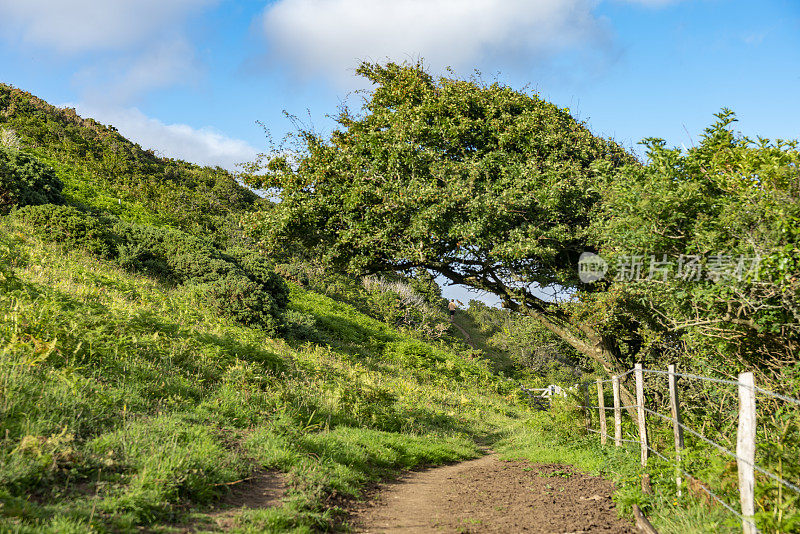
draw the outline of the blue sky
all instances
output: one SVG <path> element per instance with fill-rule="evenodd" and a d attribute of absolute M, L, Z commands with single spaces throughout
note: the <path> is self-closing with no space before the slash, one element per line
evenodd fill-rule
<path fill-rule="evenodd" d="M 480 68 L 486 80 L 498 79 L 518 89 L 528 87 L 586 121 L 596 134 L 614 138 L 631 149 L 644 137 L 662 137 L 672 146 L 690 146 L 722 107 L 732 108 L 739 117 L 738 129 L 749 136 L 800 138 L 800 0 L 275 0 L 270 2 L 251 0 L 0 0 L 0 80 L 31 92 L 53 104 L 75 106 L 80 113 L 114 125 L 126 136 L 167 156 L 232 168 L 236 162 L 250 160 L 267 146 L 259 120 L 279 139 L 292 128 L 283 111 L 299 116 L 323 132 L 333 126 L 328 117 L 352 90 L 365 87 L 352 73 L 360 59 L 425 60 L 433 73 L 441 73 L 446 65 L 465 76 Z"/>

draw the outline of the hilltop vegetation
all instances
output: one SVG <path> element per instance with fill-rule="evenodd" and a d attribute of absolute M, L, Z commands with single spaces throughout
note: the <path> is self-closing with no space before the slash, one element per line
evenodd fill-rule
<path fill-rule="evenodd" d="M 91 119 L 78 116 L 73 108 L 57 108 L 22 90 L 0 83 L 0 128 L 4 145 L 22 148 L 41 162 L 54 168 L 64 188 L 63 195 L 69 201 L 88 208 L 119 216 L 131 221 L 157 225 L 169 225 L 186 231 L 203 234 L 218 240 L 231 236 L 230 214 L 255 208 L 259 201 L 257 195 L 239 185 L 229 173 L 220 168 L 203 167 L 160 157 L 123 137 L 113 126 L 105 126 Z"/>

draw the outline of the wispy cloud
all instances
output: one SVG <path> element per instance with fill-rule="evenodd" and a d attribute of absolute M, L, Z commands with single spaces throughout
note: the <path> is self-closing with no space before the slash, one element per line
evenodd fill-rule
<path fill-rule="evenodd" d="M 0 0 L 0 27 L 7 38 L 19 38 L 30 44 L 48 48 L 59 53 L 71 54 L 83 52 L 127 49 L 140 44 L 163 33 L 172 31 L 176 25 L 193 13 L 197 13 L 219 0 L 34 0 Z"/>
<path fill-rule="evenodd" d="M 354 67 L 363 59 L 383 60 L 387 58 L 400 61 L 422 57 L 433 67 L 470 67 L 500 57 L 529 65 L 548 61 L 556 54 L 589 46 L 602 47 L 609 41 L 606 24 L 592 13 L 597 2 L 593 0 L 312 0 L 278 0 L 266 8 L 262 16 L 261 25 L 270 44 L 270 56 L 289 65 L 295 72 L 309 76 L 321 75 L 335 79 L 350 78 Z"/>
<path fill-rule="evenodd" d="M 236 164 L 254 160 L 258 151 L 245 141 L 229 137 L 211 127 L 206 127 L 197 129 L 185 124 L 166 124 L 156 119 L 147 116 L 136 108 L 106 108 L 83 104 L 69 104 L 69 107 L 74 107 L 81 116 L 93 118 L 101 123 L 113 125 L 122 135 L 146 148 L 152 149 L 162 156 L 179 159 L 202 165 L 218 166 L 235 171 Z"/>
<path fill-rule="evenodd" d="M 194 48 L 183 39 L 178 38 L 171 41 L 154 43 L 149 47 L 134 54 L 119 55 L 104 61 L 97 62 L 78 71 L 75 75 L 73 81 L 82 92 L 85 100 L 100 105 L 123 105 L 136 100 L 140 96 L 150 91 L 176 85 L 187 85 L 202 78 L 203 67 L 197 59 Z"/>

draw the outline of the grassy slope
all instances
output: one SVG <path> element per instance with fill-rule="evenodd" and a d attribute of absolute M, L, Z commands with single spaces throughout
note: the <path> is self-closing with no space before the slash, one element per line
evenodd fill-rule
<path fill-rule="evenodd" d="M 55 250 L 29 237 L 29 228 L 4 227 L 18 281 L 0 293 L 0 377 L 0 429 L 0 525 L 22 531 L 84 531 L 90 523 L 95 529 L 129 530 L 140 524 L 161 524 L 165 530 L 223 494 L 223 485 L 261 468 L 274 468 L 290 473 L 291 499 L 282 509 L 249 513 L 240 523 L 243 530 L 326 527 L 337 520 L 332 498 L 357 496 L 364 484 L 393 469 L 476 456 L 476 440 L 493 435 L 527 415 L 527 410 L 513 402 L 513 385 L 493 375 L 487 365 L 445 347 L 419 342 L 355 311 L 352 307 L 293 287 L 291 307 L 314 318 L 319 343 L 290 344 L 217 317 L 190 288 L 171 288 L 75 251 Z"/>

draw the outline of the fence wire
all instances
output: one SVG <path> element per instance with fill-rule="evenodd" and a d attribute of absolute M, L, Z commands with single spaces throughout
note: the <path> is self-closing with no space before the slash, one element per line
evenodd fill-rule
<path fill-rule="evenodd" d="M 643 369 L 643 372 L 665 375 L 673 375 L 678 377 L 682 377 L 729 385 L 752 387 L 756 392 L 779 399 L 794 405 L 800 406 L 800 399 L 794 398 L 767 390 L 756 386 L 750 386 L 734 380 L 720 379 L 685 373 L 671 373 L 666 371 L 647 369 Z M 609 379 L 603 382 L 611 381 Z"/>
<path fill-rule="evenodd" d="M 727 385 L 746 386 L 746 385 L 734 380 L 720 379 L 685 373 L 671 373 L 666 371 L 647 369 L 642 369 L 643 372 L 648 373 L 664 375 L 672 375 L 678 377 L 700 380 L 710 382 L 726 384 Z"/>
<path fill-rule="evenodd" d="M 753 520 L 745 517 L 739 512 L 728 504 L 700 481 L 695 477 L 684 470 L 679 466 L 676 466 L 681 473 L 686 477 L 695 481 L 705 492 L 728 510 L 734 514 L 743 522 L 747 522 L 754 528 L 757 533 L 761 532 L 756 526 Z M 668 462 L 674 462 L 648 445 L 645 445 L 648 450 Z"/>
<path fill-rule="evenodd" d="M 636 370 L 632 369 L 631 369 L 619 375 L 614 375 L 619 379 L 621 379 L 629 374 L 633 373 Z M 602 382 L 602 383 L 613 382 L 613 377 L 612 379 L 608 379 L 600 381 Z"/>
<path fill-rule="evenodd" d="M 800 406 L 800 400 L 796 399 L 776 393 L 757 387 L 753 388 L 757 391 L 756 392 L 776 398 L 777 398 L 795 405 Z"/>
<path fill-rule="evenodd" d="M 616 438 L 612 436 L 607 433 L 603 433 L 599 431 L 594 430 L 590 428 L 587 428 L 588 431 L 598 434 L 607 438 L 611 440 L 615 440 L 616 442 Z M 641 442 L 638 440 L 633 440 L 622 438 L 620 438 L 619 441 L 624 442 L 638 444 Z"/>
<path fill-rule="evenodd" d="M 763 468 L 757 464 L 739 456 L 734 452 L 713 441 L 683 424 L 676 421 L 674 418 L 665 416 L 655 411 L 649 409 L 645 407 L 644 409 L 646 412 L 668 421 L 674 424 L 675 423 L 684 430 L 713 446 L 722 452 L 752 467 L 757 471 L 765 475 L 788 488 L 800 494 L 800 487 L 787 481 Z"/>
<path fill-rule="evenodd" d="M 636 408 L 638 408 L 638 405 L 629 405 L 625 406 L 620 406 L 619 409 Z M 597 409 L 601 408 L 598 406 L 579 406 L 582 408 Z M 602 409 L 607 410 L 615 410 L 616 408 L 612 406 L 613 407 L 605 407 Z"/>

